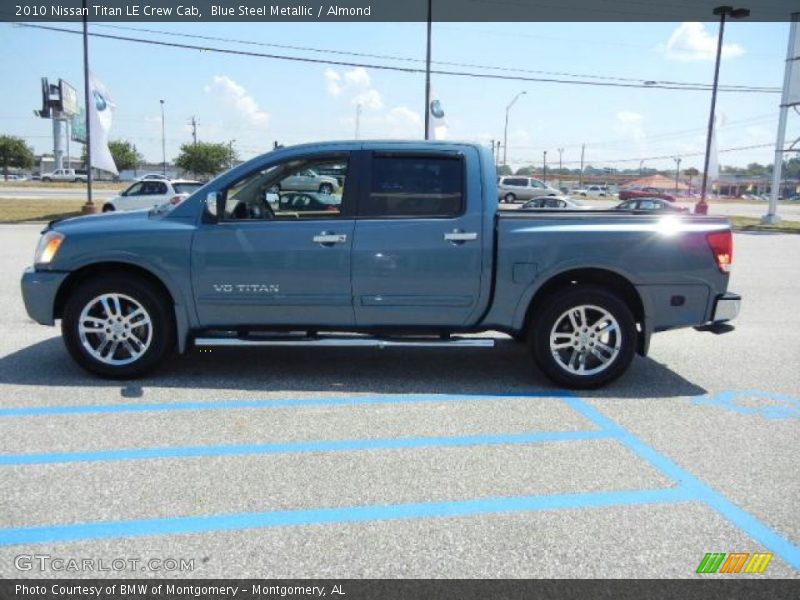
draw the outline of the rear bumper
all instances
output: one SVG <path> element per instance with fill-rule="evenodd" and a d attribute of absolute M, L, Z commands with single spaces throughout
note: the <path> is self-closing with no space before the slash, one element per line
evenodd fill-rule
<path fill-rule="evenodd" d="M 33 267 L 28 267 L 23 274 L 21 282 L 22 294 L 25 307 L 28 314 L 34 321 L 44 325 L 54 325 L 54 311 L 56 295 L 61 285 L 69 273 L 59 272 L 36 271 Z"/>
<path fill-rule="evenodd" d="M 712 313 L 711 323 L 721 323 L 736 319 L 740 310 L 741 298 L 738 294 L 730 293 L 726 293 L 717 297 L 715 303 Z"/>

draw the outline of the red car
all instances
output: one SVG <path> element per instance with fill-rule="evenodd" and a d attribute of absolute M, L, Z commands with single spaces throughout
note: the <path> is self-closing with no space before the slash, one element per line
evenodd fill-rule
<path fill-rule="evenodd" d="M 645 197 L 650 198 L 660 198 L 671 202 L 675 202 L 675 197 L 669 194 L 667 194 L 655 188 L 649 187 L 637 189 L 621 190 L 619 193 L 619 199 L 622 200 Z"/>

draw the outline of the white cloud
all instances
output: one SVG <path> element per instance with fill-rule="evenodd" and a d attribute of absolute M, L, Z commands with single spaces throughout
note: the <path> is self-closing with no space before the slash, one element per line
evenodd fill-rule
<path fill-rule="evenodd" d="M 324 73 L 324 78 L 326 89 L 331 96 L 344 98 L 353 105 L 361 104 L 364 108 L 379 110 L 384 107 L 382 96 L 372 85 L 370 77 L 366 69 L 361 66 L 342 73 L 328 67 Z"/>
<path fill-rule="evenodd" d="M 714 60 L 716 56 L 717 38 L 707 30 L 705 24 L 698 22 L 683 22 L 671 35 L 663 52 L 667 59 L 687 62 L 692 61 L 699 61 Z M 722 58 L 733 58 L 743 55 L 746 50 L 739 44 L 728 43 L 723 45 L 722 52 Z"/>
<path fill-rule="evenodd" d="M 218 75 L 213 77 L 211 85 L 205 88 L 206 93 L 220 93 L 225 102 L 234 107 L 237 111 L 250 125 L 261 128 L 266 127 L 269 121 L 269 114 L 261 109 L 253 96 L 248 92 L 246 88 L 229 77 L 222 75 Z"/>
<path fill-rule="evenodd" d="M 614 129 L 618 134 L 629 137 L 638 142 L 641 142 L 647 137 L 644 129 L 644 115 L 631 111 L 619 111 L 616 115 L 616 122 Z"/>

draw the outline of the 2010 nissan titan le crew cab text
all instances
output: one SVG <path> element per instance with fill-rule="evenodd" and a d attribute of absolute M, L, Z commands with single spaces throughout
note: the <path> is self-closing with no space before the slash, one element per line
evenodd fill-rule
<path fill-rule="evenodd" d="M 223 173 L 174 208 L 87 216 L 52 222 L 42 233 L 33 264 L 22 276 L 22 291 L 29 316 L 47 326 L 60 319 L 66 348 L 81 368 L 105 377 L 132 378 L 154 369 L 173 351 L 185 352 L 188 346 L 295 346 L 299 345 L 476 347 L 494 345 L 494 338 L 468 334 L 498 330 L 529 346 L 537 367 L 553 381 L 568 388 L 595 388 L 618 378 L 629 366 L 635 353 L 646 355 L 652 332 L 691 326 L 709 329 L 736 317 L 741 298 L 727 291 L 733 239 L 726 218 L 645 215 L 618 211 L 498 211 L 495 165 L 489 149 L 467 143 L 358 141 L 311 144 L 275 150 Z M 310 171 L 333 177 L 339 184 L 335 190 L 291 190 L 281 182 Z"/>

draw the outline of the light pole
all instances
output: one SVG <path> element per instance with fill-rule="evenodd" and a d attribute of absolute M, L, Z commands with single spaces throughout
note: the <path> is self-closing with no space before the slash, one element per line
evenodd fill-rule
<path fill-rule="evenodd" d="M 639 170 L 639 177 L 641 178 L 643 174 L 643 165 L 645 161 L 643 158 L 641 161 L 640 159 Z"/>
<path fill-rule="evenodd" d="M 718 86 L 719 74 L 726 16 L 736 19 L 744 18 L 750 15 L 749 9 L 741 8 L 735 9 L 729 6 L 719 6 L 713 9 L 713 14 L 720 17 L 720 23 L 717 48 L 710 112 L 709 117 L 701 192 L 701 197 L 695 207 L 695 213 L 700 214 L 707 214 L 708 210 L 708 206 L 706 202 L 706 194 L 707 188 L 711 146 L 714 125 L 716 101 Z"/>
<path fill-rule="evenodd" d="M 233 145 L 236 141 L 237 140 L 234 139 L 230 140 L 228 145 L 229 147 L 229 168 L 233 168 L 233 159 L 234 155 L 233 152 Z"/>
<path fill-rule="evenodd" d="M 546 180 L 547 174 L 547 150 L 543 150 L 543 183 L 547 184 L 546 183 L 547 179 Z"/>
<path fill-rule="evenodd" d="M 360 136 L 360 120 L 362 109 L 362 103 L 357 103 L 356 107 L 355 130 L 355 139 L 358 140 Z"/>
<path fill-rule="evenodd" d="M 558 183 L 560 189 L 562 181 L 561 179 L 562 177 L 562 173 L 563 165 L 562 160 L 564 149 L 565 148 L 558 148 L 559 156 L 559 170 Z"/>
<path fill-rule="evenodd" d="M 92 101 L 90 87 L 89 56 L 88 33 L 88 16 L 87 1 L 83 0 L 82 6 L 84 15 L 82 32 L 83 42 L 84 97 L 85 107 L 85 121 L 86 139 L 85 148 L 87 159 L 86 163 L 87 173 L 87 201 L 82 207 L 82 213 L 89 214 L 97 212 L 97 208 L 93 202 L 92 146 L 90 108 L 90 101 Z"/>
<path fill-rule="evenodd" d="M 675 187 L 675 193 L 678 194 L 679 182 L 680 166 L 682 159 L 679 157 L 674 157 L 673 159 L 676 163 Z"/>
<path fill-rule="evenodd" d="M 162 173 L 166 176 L 166 163 L 165 140 L 165 117 L 164 106 L 165 102 L 162 98 L 160 101 L 161 110 L 162 140 Z"/>
<path fill-rule="evenodd" d="M 525 91 L 521 91 L 515 96 L 507 106 L 505 116 L 504 138 L 503 143 L 503 165 L 507 165 L 507 141 L 508 125 L 509 111 L 521 95 L 527 94 Z"/>

